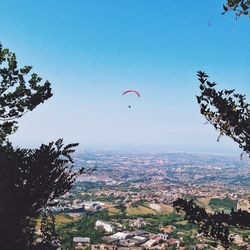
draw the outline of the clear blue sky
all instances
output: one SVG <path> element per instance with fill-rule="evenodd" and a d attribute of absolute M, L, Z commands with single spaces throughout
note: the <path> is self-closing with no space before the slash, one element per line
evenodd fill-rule
<path fill-rule="evenodd" d="M 220 143 L 216 142 L 217 134 L 212 127 L 204 124 L 205 120 L 200 114 L 194 95 L 199 93 L 196 70 L 205 70 L 213 80 L 219 83 L 218 88 L 235 88 L 238 92 L 250 95 L 250 20 L 242 16 L 237 22 L 232 14 L 221 15 L 223 1 L 200 0 L 186 1 L 148 0 L 73 0 L 50 0 L 36 1 L 2 0 L 1 4 L 0 27 L 0 40 L 4 46 L 16 52 L 19 65 L 29 64 L 34 66 L 34 71 L 52 82 L 54 97 L 20 120 L 19 131 L 11 137 L 17 146 L 34 146 L 62 137 L 68 142 L 80 142 L 80 148 L 94 147 L 105 148 L 129 146 L 139 147 L 158 146 L 171 150 L 236 152 L 237 146 L 224 137 Z M 122 91 L 131 88 L 140 91 L 142 96 L 140 99 L 132 95 L 121 96 Z M 132 108 L 127 108 L 130 103 Z"/>

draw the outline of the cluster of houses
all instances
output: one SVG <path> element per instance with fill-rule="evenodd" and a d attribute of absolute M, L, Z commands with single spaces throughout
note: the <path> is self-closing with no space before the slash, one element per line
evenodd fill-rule
<path fill-rule="evenodd" d="M 115 232 L 115 228 L 109 223 L 101 220 L 97 220 L 95 225 L 97 229 L 101 229 L 110 235 L 102 237 L 102 242 L 105 243 L 100 245 L 105 246 L 107 250 L 113 247 L 117 247 L 115 249 L 119 246 L 121 247 L 125 247 L 130 249 L 135 247 L 141 249 L 153 249 L 151 248 L 160 249 L 164 249 L 168 246 L 173 245 L 177 245 L 175 246 L 179 248 L 180 240 L 169 237 L 169 234 L 165 233 L 164 230 L 160 233 L 158 235 L 147 232 L 143 230 L 127 231 L 123 231 Z M 143 219 L 138 218 L 135 222 L 140 224 L 143 223 Z M 96 245 L 96 249 L 99 249 Z"/>
<path fill-rule="evenodd" d="M 161 233 L 157 235 L 146 232 L 142 230 L 138 230 L 136 231 L 130 231 L 118 232 L 113 234 L 109 236 L 105 236 L 102 238 L 103 244 L 93 245 L 92 244 L 91 249 L 95 250 L 100 249 L 110 249 L 114 250 L 131 249 L 167 249 L 168 246 L 176 246 L 177 250 L 179 248 L 180 242 L 179 240 L 171 238 L 166 234 Z M 75 245 L 75 249 L 87 249 L 90 245 L 90 238 L 74 237 L 73 241 Z"/>
<path fill-rule="evenodd" d="M 180 246 L 180 240 L 172 238 L 170 238 L 167 234 L 161 233 L 157 235 L 150 234 L 142 230 L 135 231 L 131 231 L 119 232 L 113 234 L 109 236 L 102 237 L 103 243 L 96 245 L 91 245 L 90 238 L 82 237 L 73 237 L 74 249 L 79 250 L 89 249 L 94 250 L 142 250 L 155 249 L 153 250 L 162 249 L 169 249 L 173 247 L 178 250 L 192 249 L 197 250 L 207 249 L 210 247 L 209 249 L 222 250 L 226 250 L 223 246 L 212 247 L 206 244 L 200 243 L 190 246 L 186 249 L 184 246 Z M 232 241 L 243 249 L 250 250 L 250 244 L 243 241 L 242 237 L 234 233 Z"/>
<path fill-rule="evenodd" d="M 66 201 L 65 200 L 63 205 L 57 206 L 52 207 L 51 209 L 53 212 L 68 213 L 68 214 L 73 213 L 83 213 L 86 211 L 99 211 L 103 209 L 103 205 L 105 205 L 101 202 L 95 201 L 82 201 L 78 199 L 76 199 L 72 201 L 70 200 Z"/>
<path fill-rule="evenodd" d="M 176 245 L 176 247 L 180 247 L 179 246 L 180 241 L 176 239 L 170 238 L 169 235 L 161 233 L 157 235 L 155 234 L 149 233 L 142 230 L 137 230 L 135 231 L 128 231 L 118 232 L 113 234 L 109 236 L 105 236 L 102 238 L 103 242 L 107 244 L 108 245 L 113 245 L 126 247 L 130 249 L 133 247 L 141 247 L 141 249 L 153 249 L 151 248 L 160 249 L 164 249 L 168 246 L 172 245 Z"/>
<path fill-rule="evenodd" d="M 163 227 L 160 230 L 161 233 L 157 234 L 150 233 L 140 229 L 132 231 L 127 231 L 123 230 L 116 232 L 115 227 L 111 224 L 107 222 L 101 220 L 97 220 L 95 225 L 97 229 L 100 229 L 105 231 L 107 235 L 102 238 L 102 243 L 97 245 L 91 245 L 91 239 L 84 237 L 74 237 L 73 240 L 75 249 L 81 250 L 85 249 L 100 250 L 136 250 L 159 249 L 169 249 L 173 247 L 174 249 L 183 250 L 186 248 L 181 246 L 182 238 L 178 239 L 171 237 L 171 233 L 175 230 L 174 226 L 170 225 Z M 244 246 L 244 249 L 250 250 L 250 244 L 244 242 L 242 236 L 235 234 L 231 236 L 234 243 L 240 246 Z M 192 249 L 207 249 L 208 245 L 200 243 L 195 245 L 194 245 Z M 201 235 L 197 235 L 197 237 L 201 237 Z M 225 249 L 221 247 L 220 250 Z M 249 238 L 250 241 L 250 235 Z"/>

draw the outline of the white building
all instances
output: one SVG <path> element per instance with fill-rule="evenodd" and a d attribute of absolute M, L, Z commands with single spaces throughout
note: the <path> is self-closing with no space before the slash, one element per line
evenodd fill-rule
<path fill-rule="evenodd" d="M 157 241 L 152 239 L 149 240 L 142 245 L 142 247 L 150 248 L 156 245 L 157 243 Z"/>
<path fill-rule="evenodd" d="M 90 245 L 90 238 L 84 237 L 73 237 L 73 240 L 75 249 L 80 248 L 82 249 L 82 247 L 86 247 Z"/>
<path fill-rule="evenodd" d="M 115 238 L 120 240 L 124 240 L 132 236 L 128 233 L 122 232 L 118 232 L 114 234 L 109 237 Z"/>
<path fill-rule="evenodd" d="M 159 235 L 158 233 L 158 237 L 164 240 L 167 240 L 169 238 L 168 234 L 164 234 L 160 233 Z"/>
<path fill-rule="evenodd" d="M 89 201 L 87 202 L 85 202 L 84 201 L 83 206 L 85 210 L 92 210 L 90 211 L 98 210 L 102 209 L 103 203 L 99 202 L 95 202 Z"/>
<path fill-rule="evenodd" d="M 97 220 L 95 224 L 96 228 L 103 228 L 106 232 L 111 233 L 113 233 L 115 229 L 112 225 L 108 223 L 101 220 Z"/>

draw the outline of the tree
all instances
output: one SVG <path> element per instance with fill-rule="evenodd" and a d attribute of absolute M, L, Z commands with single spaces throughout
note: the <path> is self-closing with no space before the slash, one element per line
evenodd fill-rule
<path fill-rule="evenodd" d="M 50 81 L 45 81 L 45 83 L 41 85 L 42 78 L 35 73 L 30 74 L 32 67 L 30 66 L 25 66 L 19 69 L 17 66 L 16 56 L 15 53 L 10 52 L 9 49 L 3 47 L 0 42 L 0 146 L 6 141 L 7 136 L 16 131 L 17 127 L 17 119 L 21 117 L 29 111 L 31 111 L 46 100 L 52 97 L 51 86 Z"/>
<path fill-rule="evenodd" d="M 35 220 L 43 209 L 49 208 L 53 203 L 54 199 L 64 194 L 70 189 L 76 178 L 79 174 L 83 173 L 83 169 L 76 171 L 73 169 L 74 163 L 72 156 L 74 149 L 78 144 L 71 144 L 64 146 L 62 138 L 47 145 L 43 145 L 38 149 L 26 149 L 14 148 L 8 139 L 8 135 L 16 131 L 17 127 L 17 120 L 29 111 L 31 111 L 40 104 L 52 96 L 50 84 L 47 80 L 44 84 L 40 84 L 42 79 L 34 72 L 27 82 L 26 79 L 31 69 L 31 66 L 26 66 L 20 69 L 17 68 L 16 56 L 7 49 L 4 49 L 0 44 L 0 243 L 1 249 L 27 249 L 31 248 L 34 240 Z"/>
<path fill-rule="evenodd" d="M 224 90 L 218 91 L 215 89 L 216 83 L 208 81 L 208 75 L 204 72 L 198 71 L 197 75 L 200 82 L 200 88 L 201 92 L 200 96 L 197 96 L 197 100 L 200 107 L 200 111 L 202 115 L 204 115 L 207 121 L 214 126 L 214 128 L 220 132 L 219 136 L 217 140 L 219 140 L 222 135 L 226 135 L 233 139 L 245 153 L 250 154 L 250 105 L 246 101 L 245 95 L 235 93 L 235 90 Z"/>
<path fill-rule="evenodd" d="M 248 15 L 246 16 L 250 17 L 250 11 L 249 13 L 250 4 L 250 0 L 227 0 L 226 4 L 224 5 L 223 6 L 223 10 L 224 10 L 222 14 L 224 14 L 229 10 L 231 10 L 235 12 L 237 17 L 241 16 L 242 15 Z"/>
<path fill-rule="evenodd" d="M 208 80 L 208 75 L 204 72 L 198 70 L 197 75 L 200 82 L 200 88 L 201 94 L 196 96 L 198 104 L 200 105 L 200 112 L 206 118 L 207 122 L 213 125 L 215 129 L 219 131 L 218 142 L 221 136 L 226 135 L 233 139 L 243 151 L 242 156 L 244 152 L 250 156 L 250 107 L 246 100 L 245 95 L 235 93 L 235 90 L 228 90 L 226 89 L 218 91 L 215 89 L 216 83 Z M 202 232 L 204 235 L 221 241 L 224 246 L 228 247 L 230 243 L 229 232 L 229 227 L 234 226 L 244 228 L 249 228 L 250 224 L 250 215 L 248 212 L 239 210 L 234 212 L 233 208 L 229 216 L 223 213 L 208 214 L 204 209 L 197 206 L 193 201 L 189 201 L 182 199 L 177 199 L 173 204 L 177 211 L 181 210 L 185 212 L 185 216 L 189 221 L 199 225 L 199 232 Z M 226 4 L 222 6 L 224 10 L 223 14 L 230 10 L 234 11 L 237 17 L 244 15 L 250 16 L 249 10 L 250 6 L 250 0 L 227 0 Z"/>
<path fill-rule="evenodd" d="M 219 131 L 218 142 L 221 136 L 226 135 L 235 141 L 243 151 L 241 155 L 246 154 L 250 157 L 250 106 L 246 101 L 246 96 L 241 94 L 235 93 L 235 90 L 216 90 L 215 88 L 217 84 L 208 80 L 208 75 L 204 72 L 198 71 L 197 75 L 200 82 L 200 86 L 201 95 L 196 96 L 198 104 L 200 105 L 200 111 L 209 123 L 213 125 L 215 129 Z M 209 218 L 215 219 L 215 221 L 207 222 L 205 224 L 204 219 L 206 222 L 206 216 L 203 217 L 203 222 L 200 229 L 205 235 L 220 239 L 223 244 L 229 244 L 230 242 L 226 240 L 228 238 L 227 234 L 229 234 L 229 225 L 242 228 L 250 226 L 250 214 L 245 211 L 238 210 L 237 212 L 232 211 L 230 217 L 220 214 Z M 217 218 L 220 218 L 220 223 L 215 223 Z M 223 235 L 220 235 L 219 232 L 223 232 Z"/>
<path fill-rule="evenodd" d="M 207 213 L 205 209 L 198 206 L 192 200 L 188 201 L 185 199 L 178 198 L 177 200 L 173 202 L 173 206 L 177 212 L 182 211 L 185 213 L 185 218 L 190 222 L 198 225 L 198 232 L 203 234 L 205 236 L 221 242 L 225 247 L 228 247 L 231 241 L 230 236 L 229 227 L 238 227 L 246 229 L 250 229 L 250 214 L 246 211 L 239 210 L 235 212 L 232 208 L 231 214 L 225 214 L 224 211 L 220 212 L 217 212 L 213 214 Z"/>
<path fill-rule="evenodd" d="M 126 218 L 127 214 L 126 216 L 126 208 L 127 208 L 124 202 L 125 201 L 123 201 L 119 202 L 116 206 L 116 208 L 120 210 L 120 213 L 123 218 Z"/>
<path fill-rule="evenodd" d="M 51 250 L 56 249 L 60 246 L 60 242 L 59 242 L 55 227 L 55 218 L 53 214 L 50 210 L 46 210 L 42 215 L 41 225 L 42 241 L 40 245 L 40 248 L 44 250 Z"/>
<path fill-rule="evenodd" d="M 73 237 L 76 237 L 80 235 L 91 238 L 90 239 L 92 244 L 97 244 L 101 242 L 101 238 L 105 235 L 105 231 L 104 230 L 96 229 L 95 227 L 95 223 L 97 218 L 101 218 L 98 215 L 99 212 L 95 215 L 93 216 L 83 215 L 79 220 L 75 221 L 62 225 L 58 228 L 58 232 L 62 241 L 62 249 L 73 249 L 73 240 L 72 242 Z"/>

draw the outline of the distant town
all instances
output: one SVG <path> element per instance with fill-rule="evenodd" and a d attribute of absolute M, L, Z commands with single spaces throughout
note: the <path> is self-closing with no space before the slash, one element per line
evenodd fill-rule
<path fill-rule="evenodd" d="M 172 206 L 173 201 L 179 198 L 193 199 L 196 203 L 212 213 L 223 210 L 227 213 L 234 209 L 241 209 L 250 211 L 250 160 L 246 158 L 241 159 L 239 155 L 196 154 L 178 153 L 127 153 L 115 151 L 107 152 L 85 152 L 76 156 L 76 168 L 84 167 L 88 174 L 81 175 L 69 193 L 60 198 L 52 209 L 56 216 L 56 221 L 62 237 L 66 236 L 64 246 L 79 249 L 184 249 L 223 249 L 222 245 L 218 246 L 198 233 L 196 227 L 185 220 L 184 216 L 176 212 Z M 235 249 L 250 249 L 250 232 L 242 229 L 242 232 L 232 231 L 231 236 Z M 89 220 L 90 232 L 84 228 L 84 223 Z"/>

